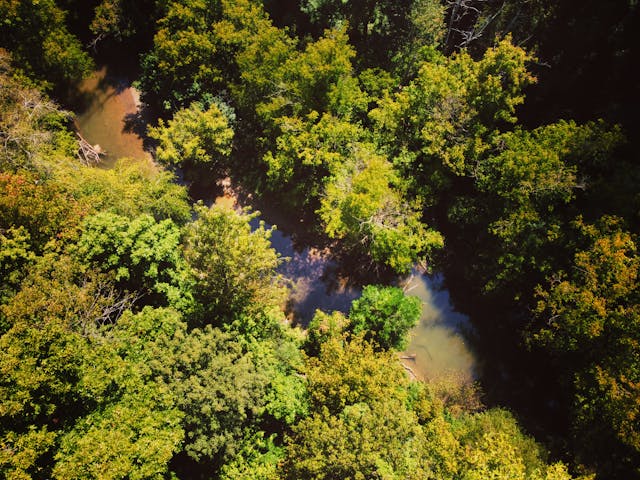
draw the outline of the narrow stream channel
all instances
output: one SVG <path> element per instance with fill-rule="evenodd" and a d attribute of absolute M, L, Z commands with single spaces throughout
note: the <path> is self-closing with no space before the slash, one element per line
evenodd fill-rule
<path fill-rule="evenodd" d="M 423 303 L 422 315 L 419 323 L 410 334 L 410 342 L 402 362 L 417 378 L 427 380 L 453 375 L 464 382 L 478 378 L 477 361 L 470 344 L 472 329 L 469 319 L 452 308 L 447 291 L 442 287 L 443 279 L 440 275 L 428 276 L 415 270 L 409 278 L 397 278 L 394 283 L 404 289 L 408 294 L 417 296 Z M 83 137 L 93 144 L 98 144 L 108 153 L 101 167 L 110 168 L 121 157 L 135 158 L 141 161 L 151 161 L 151 155 L 144 150 L 143 141 L 136 128 L 140 121 L 137 93 L 126 80 L 111 78 L 105 67 L 83 82 L 78 92 L 76 125 Z M 306 326 L 316 310 L 348 312 L 351 301 L 360 296 L 363 285 L 354 285 L 337 275 L 338 266 L 329 253 L 309 246 L 296 247 L 290 234 L 280 230 L 274 230 L 271 243 L 281 255 L 290 259 L 280 267 L 280 273 L 290 281 L 291 291 L 288 309 L 297 322 Z M 231 195 L 216 198 L 216 202 L 235 206 L 236 199 Z M 268 215 L 263 215 L 263 219 L 268 225 L 272 224 Z"/>

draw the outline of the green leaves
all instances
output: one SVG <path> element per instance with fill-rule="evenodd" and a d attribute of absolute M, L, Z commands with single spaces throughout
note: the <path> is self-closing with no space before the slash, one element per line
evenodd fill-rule
<path fill-rule="evenodd" d="M 124 396 L 121 400 L 102 410 L 97 410 L 77 422 L 72 430 L 62 436 L 60 447 L 55 457 L 57 461 L 53 471 L 53 477 L 63 479 L 89 479 L 99 477 L 109 479 L 161 479 L 166 477 L 169 462 L 178 449 L 184 434 L 180 425 L 181 411 L 168 405 L 162 405 L 162 397 L 167 398 L 167 394 L 156 389 L 154 384 L 147 384 L 146 391 Z"/>
<path fill-rule="evenodd" d="M 123 290 L 151 296 L 142 300 L 146 303 L 174 304 L 184 300 L 185 292 L 180 290 L 180 284 L 185 265 L 179 249 L 181 230 L 170 220 L 156 221 L 149 215 L 142 215 L 132 220 L 116 214 L 103 212 L 87 218 L 83 226 L 83 233 L 74 248 L 75 254 L 81 261 L 104 272 L 111 272 L 118 287 Z"/>
<path fill-rule="evenodd" d="M 294 117 L 281 117 L 276 120 L 280 134 L 276 140 L 275 147 L 265 155 L 264 160 L 269 168 L 268 176 L 274 189 L 283 186 L 293 190 L 294 200 L 305 203 L 311 203 L 320 195 L 327 176 L 336 171 L 350 158 L 359 140 L 366 134 L 358 125 L 341 119 L 327 113 L 320 115 L 315 111 L 302 118 Z"/>
<path fill-rule="evenodd" d="M 494 409 L 486 412 L 463 418 L 454 426 L 456 435 L 461 444 L 460 470 L 461 478 L 477 480 L 486 479 L 528 479 L 532 480 L 559 479 L 569 480 L 571 477 L 562 463 L 548 465 L 542 461 L 543 452 L 533 440 L 522 433 L 512 415 L 505 410 Z"/>
<path fill-rule="evenodd" d="M 3 87 L 0 91 L 0 133 L 3 139 L 0 149 L 0 166 L 6 171 L 14 171 L 20 168 L 32 168 L 50 156 L 74 155 L 77 143 L 66 127 L 71 114 L 61 109 L 43 94 L 20 80 L 11 68 L 11 54 L 0 49 L 0 83 Z"/>
<path fill-rule="evenodd" d="M 140 82 L 144 93 L 154 101 L 159 101 L 166 111 L 174 111 L 204 99 L 209 92 L 214 92 L 222 85 L 223 73 L 222 65 L 211 61 L 203 62 L 203 59 L 222 59 L 219 44 L 211 27 L 220 14 L 220 2 L 216 0 L 180 0 L 167 3 L 165 16 L 158 21 L 159 28 L 154 38 L 154 48 L 142 60 L 143 73 Z"/>
<path fill-rule="evenodd" d="M 640 271 L 640 259 L 637 252 L 637 239 L 623 228 L 619 218 L 605 217 L 593 225 L 576 222 L 587 246 L 575 253 L 572 269 L 568 275 L 562 272 L 554 276 L 546 289 L 539 288 L 537 312 L 541 325 L 535 335 L 537 341 L 549 347 L 553 353 L 569 360 L 576 373 L 574 379 L 575 397 L 574 401 L 575 433 L 581 439 L 589 439 L 579 449 L 585 452 L 612 449 L 611 455 L 617 455 L 614 442 L 620 442 L 636 452 L 640 451 L 640 433 L 636 423 L 640 416 L 640 405 L 637 400 L 640 390 L 640 364 L 637 360 L 640 350 L 637 340 L 640 334 L 640 322 L 638 278 Z"/>
<path fill-rule="evenodd" d="M 38 462 L 40 456 L 47 453 L 52 447 L 56 438 L 56 433 L 48 431 L 46 426 L 40 429 L 32 425 L 25 434 L 20 435 L 13 431 L 9 431 L 0 438 L 0 470 L 8 479 L 25 480 L 42 473 L 46 469 L 39 465 Z"/>
<path fill-rule="evenodd" d="M 421 429 L 415 422 L 415 416 L 393 400 L 382 403 L 375 403 L 371 406 L 364 404 L 358 404 L 348 407 L 338 416 L 330 416 L 327 411 L 315 414 L 299 423 L 294 430 L 284 467 L 286 479 L 312 479 L 351 478 L 355 479 L 424 477 L 429 471 L 427 466 L 432 459 L 424 454 L 425 444 Z"/>
<path fill-rule="evenodd" d="M 407 337 L 408 331 L 416 325 L 422 310 L 420 300 L 416 297 L 406 296 L 400 288 L 369 285 L 364 288 L 361 297 L 353 302 L 349 314 L 349 329 L 356 335 L 363 334 L 365 339 L 371 341 L 382 349 L 389 350 L 393 349 L 400 351 L 406 347 L 408 341 Z"/>
<path fill-rule="evenodd" d="M 194 330 L 177 350 L 178 355 L 173 359 L 172 366 L 173 374 L 169 386 L 174 395 L 175 403 L 185 415 L 184 422 L 186 433 L 184 450 L 193 459 L 206 461 L 218 457 L 229 458 L 236 450 L 238 441 L 242 438 L 244 429 L 256 417 L 260 414 L 265 402 L 264 395 L 267 379 L 263 373 L 258 371 L 251 355 L 242 351 L 240 343 L 233 340 L 231 336 L 208 326 L 203 330 Z"/>
<path fill-rule="evenodd" d="M 396 399 L 404 401 L 407 395 L 405 389 L 408 379 L 393 353 L 385 351 L 381 352 L 375 350 L 373 345 L 363 340 L 361 335 L 348 342 L 338 336 L 328 339 L 321 347 L 320 355 L 316 358 L 310 358 L 305 369 L 312 413 L 326 410 L 333 415 L 339 415 L 345 407 L 361 403 L 371 404 L 379 399 Z"/>
<path fill-rule="evenodd" d="M 0 47 L 10 50 L 21 68 L 50 86 L 69 85 L 81 79 L 93 69 L 93 60 L 82 48 L 80 41 L 68 31 L 65 21 L 66 12 L 59 7 L 54 0 L 41 0 L 29 2 L 20 2 L 4 1 L 0 2 L 0 16 L 3 20 L 4 35 L 0 41 Z"/>
<path fill-rule="evenodd" d="M 374 261 L 385 264 L 399 273 L 408 273 L 416 261 L 425 259 L 432 251 L 443 246 L 442 236 L 437 232 L 427 229 L 420 221 L 418 212 L 409 205 L 394 186 L 400 182 L 390 163 L 383 157 L 374 153 L 366 145 L 360 145 L 355 152 L 355 158 L 347 163 L 344 168 L 333 176 L 328 184 L 318 212 L 325 225 L 325 230 L 330 237 L 344 239 L 361 251 L 370 254 Z"/>
<path fill-rule="evenodd" d="M 192 167 L 205 166 L 212 170 L 220 170 L 227 166 L 229 156 L 231 152 L 231 144 L 233 137 L 233 131 L 229 125 L 229 119 L 214 102 L 208 109 L 204 110 L 200 104 L 194 102 L 188 109 L 180 109 L 166 125 L 161 119 L 158 127 L 150 129 L 150 136 L 160 142 L 156 152 L 156 156 L 158 160 L 166 165 Z"/>
<path fill-rule="evenodd" d="M 331 335 L 321 346 L 319 356 L 309 359 L 305 370 L 310 400 L 310 415 L 296 424 L 288 438 L 282 470 L 285 479 L 377 478 L 436 478 L 451 479 L 512 478 L 534 480 L 571 478 L 562 464 L 548 465 L 544 460 L 544 453 L 534 441 L 522 433 L 513 417 L 506 411 L 495 409 L 479 413 L 452 410 L 446 411 L 438 400 L 431 385 L 411 383 L 392 352 L 380 352 L 358 335 L 349 340 L 339 335 Z"/>
<path fill-rule="evenodd" d="M 421 153 L 406 172 L 418 180 L 424 178 L 424 173 L 442 167 L 454 175 L 472 175 L 474 163 L 487 149 L 487 144 L 495 130 L 504 124 L 515 122 L 515 107 L 524 101 L 523 89 L 535 80 L 525 68 L 532 57 L 505 39 L 494 48 L 487 51 L 481 60 L 475 62 L 468 53 L 462 52 L 449 57 L 433 52 L 430 58 L 421 65 L 417 78 L 402 91 L 384 99 L 377 108 L 369 113 L 390 150 L 397 153 L 403 148 Z"/>
<path fill-rule="evenodd" d="M 263 223 L 252 232 L 250 221 L 258 215 L 239 214 L 228 208 L 214 205 L 210 208 L 196 205 L 197 220 L 188 226 L 185 237 L 185 258 L 191 270 L 195 298 L 200 303 L 202 310 L 201 322 L 210 323 L 224 323 L 233 320 L 235 316 L 248 310 L 255 311 L 267 307 L 279 306 L 284 299 L 275 270 L 282 260 L 271 246 L 270 241 L 271 230 L 265 229 Z"/>

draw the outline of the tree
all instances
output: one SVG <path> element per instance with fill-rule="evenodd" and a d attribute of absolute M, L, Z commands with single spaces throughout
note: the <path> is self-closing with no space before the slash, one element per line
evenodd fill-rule
<path fill-rule="evenodd" d="M 262 413 L 266 401 L 265 394 L 268 380 L 264 372 L 258 370 L 251 353 L 243 352 L 241 344 L 219 330 L 207 326 L 202 330 L 196 329 L 183 339 L 184 343 L 171 364 L 172 376 L 168 386 L 174 395 L 175 403 L 184 414 L 184 426 L 186 434 L 184 450 L 193 460 L 208 463 L 215 459 L 230 459 L 238 452 L 245 431 Z"/>
<path fill-rule="evenodd" d="M 149 135 L 160 143 L 156 151 L 156 158 L 165 165 L 192 168 L 205 166 L 212 170 L 222 170 L 227 166 L 233 137 L 233 131 L 229 125 L 230 119 L 215 102 L 206 111 L 199 103 L 194 103 L 188 108 L 179 110 L 167 124 L 160 118 L 158 127 L 150 129 Z"/>
<path fill-rule="evenodd" d="M 0 228 L 9 229 L 20 229 L 29 235 L 31 250 L 38 255 L 46 251 L 52 251 L 74 238 L 77 232 L 77 228 L 82 218 L 90 208 L 86 202 L 75 198 L 55 182 L 43 180 L 36 174 L 29 172 L 15 173 L 0 173 Z"/>
<path fill-rule="evenodd" d="M 342 312 L 334 311 L 329 314 L 317 309 L 307 328 L 307 337 L 304 347 L 308 355 L 313 356 L 318 356 L 324 343 L 332 339 L 342 337 L 349 325 L 349 320 Z"/>
<path fill-rule="evenodd" d="M 476 31 L 484 30 L 483 37 L 470 47 L 476 52 L 481 51 L 493 42 L 496 37 L 512 36 L 515 43 L 537 52 L 540 62 L 536 67 L 536 73 L 540 80 L 539 85 L 528 92 L 529 102 L 522 114 L 529 124 L 550 123 L 562 118 L 572 118 L 582 122 L 602 117 L 609 123 L 622 123 L 629 132 L 634 128 L 637 103 L 627 100 L 637 98 L 638 86 L 628 77 L 629 68 L 638 61 L 638 49 L 628 47 L 637 44 L 640 16 L 635 6 L 621 0 L 607 4 L 594 0 L 557 2 L 545 0 L 509 1 L 491 0 L 483 3 Z"/>
<path fill-rule="evenodd" d="M 336 96 L 332 93 L 342 81 L 352 76 L 353 70 L 351 61 L 355 53 L 348 43 L 348 39 L 343 29 L 326 30 L 323 37 L 314 42 L 309 43 L 303 52 L 292 55 L 285 64 L 281 66 L 281 84 L 275 94 L 269 97 L 269 101 L 258 104 L 256 110 L 262 118 L 269 122 L 283 116 L 294 117 L 302 117 L 313 112 L 322 113 L 326 112 L 333 113 L 331 109 L 331 100 Z"/>
<path fill-rule="evenodd" d="M 455 441 L 444 423 L 433 424 L 426 431 L 419 422 L 419 415 L 411 408 L 413 401 L 408 388 L 409 381 L 394 353 L 376 351 L 371 344 L 356 336 L 347 341 L 339 334 L 321 344 L 319 356 L 309 359 L 305 370 L 310 401 L 310 415 L 294 426 L 292 434 L 287 438 L 286 453 L 283 469 L 285 478 L 387 478 L 427 477 L 446 478 L 451 475 L 455 462 Z"/>
<path fill-rule="evenodd" d="M 44 455 L 52 449 L 56 436 L 55 432 L 50 432 L 46 427 L 38 428 L 32 425 L 25 434 L 18 434 L 12 431 L 5 433 L 0 439 L 0 472 L 8 479 L 28 479 L 42 474 L 47 471 L 47 467 L 40 464 L 40 457 Z"/>
<path fill-rule="evenodd" d="M 117 162 L 113 169 L 79 168 L 76 159 L 67 159 L 49 167 L 56 184 L 75 198 L 81 199 L 83 204 L 90 204 L 88 211 L 106 211 L 132 219 L 143 214 L 149 214 L 158 222 L 169 219 L 178 225 L 183 225 L 192 219 L 192 213 L 186 187 L 176 184 L 174 175 L 164 170 L 155 169 L 144 163 L 129 159 L 122 159 Z"/>
<path fill-rule="evenodd" d="M 600 122 L 581 125 L 562 121 L 528 131 L 517 127 L 511 132 L 496 134 L 491 143 L 491 153 L 478 160 L 474 170 L 474 194 L 457 197 L 449 209 L 449 219 L 467 238 L 450 238 L 451 242 L 469 243 L 469 234 L 473 232 L 473 253 L 467 248 L 468 253 L 475 258 L 484 257 L 483 262 L 469 258 L 463 265 L 465 275 L 483 286 L 484 291 L 492 295 L 507 294 L 512 299 L 530 300 L 536 284 L 543 281 L 558 266 L 565 267 L 567 257 L 573 255 L 570 223 L 578 212 L 578 202 L 601 186 L 591 180 L 603 166 L 621 140 L 618 128 L 610 128 Z"/>
<path fill-rule="evenodd" d="M 363 145 L 361 149 L 355 151 L 355 158 L 333 177 L 328 184 L 318 214 L 325 224 L 325 230 L 330 238 L 342 238 L 371 256 L 374 261 L 384 264 L 399 273 L 407 273 L 418 260 L 423 260 L 434 250 L 443 246 L 442 236 L 438 232 L 428 229 L 420 221 L 418 214 L 394 187 L 401 182 L 391 164 L 382 157 Z"/>
<path fill-rule="evenodd" d="M 115 283 L 119 289 L 142 295 L 142 302 L 146 304 L 169 304 L 187 308 L 189 294 L 182 282 L 186 267 L 179 248 L 181 233 L 180 229 L 169 219 L 157 222 L 149 215 L 144 214 L 131 220 L 122 216 L 104 212 L 86 218 L 82 227 L 82 234 L 73 248 L 76 256 L 81 262 L 105 273 L 110 272 Z"/>
<path fill-rule="evenodd" d="M 281 93 L 283 86 L 284 65 L 295 56 L 296 40 L 290 37 L 286 31 L 275 26 L 263 8 L 262 3 L 249 0 L 222 0 L 223 10 L 223 18 L 217 26 L 216 33 L 228 52 L 235 57 L 235 65 L 233 71 L 238 76 L 229 80 L 232 95 L 246 122 L 245 127 L 251 128 L 256 126 L 251 124 L 255 122 L 256 106 L 273 96 Z"/>
<path fill-rule="evenodd" d="M 339 415 L 333 416 L 326 411 L 314 414 L 296 425 L 287 445 L 287 456 L 283 466 L 285 479 L 380 478 L 453 478 L 453 471 L 446 468 L 448 462 L 451 467 L 455 442 L 446 431 L 440 431 L 438 435 L 429 436 L 417 422 L 415 414 L 395 399 L 368 404 L 360 403 L 346 407 Z M 442 456 L 448 459 L 441 463 Z"/>
<path fill-rule="evenodd" d="M 549 464 L 545 463 L 545 453 L 533 439 L 523 434 L 514 418 L 509 412 L 499 409 L 493 409 L 472 416 L 462 417 L 455 427 L 454 433 L 461 445 L 460 470 L 461 478 L 478 480 L 483 479 L 500 479 L 513 478 L 535 480 L 570 480 L 571 477 L 562 463 Z"/>
<path fill-rule="evenodd" d="M 104 397 L 111 378 L 100 365 L 110 365 L 112 372 L 120 371 L 108 362 L 111 357 L 100 342 L 92 343 L 102 326 L 113 322 L 128 304 L 115 295 L 104 278 L 94 274 L 82 274 L 78 265 L 65 257 L 58 258 L 48 255 L 33 266 L 18 292 L 0 310 L 6 321 L 0 332 L 0 436 L 3 448 L 0 460 L 0 470 L 11 478 L 24 478 L 25 473 L 48 476 L 52 466 L 50 458 L 55 450 L 62 428 L 71 424 Z M 93 381 L 87 382 L 88 375 L 98 369 L 100 373 Z"/>
<path fill-rule="evenodd" d="M 188 106 L 195 102 L 203 102 L 209 96 L 209 92 L 215 92 L 223 86 L 224 54 L 215 37 L 212 26 L 220 17 L 220 0 L 177 0 L 165 3 L 165 14 L 157 23 L 159 27 L 155 35 L 153 48 L 142 60 L 141 91 L 145 93 L 144 99 L 153 105 L 159 105 L 168 113 Z"/>
<path fill-rule="evenodd" d="M 248 310 L 279 306 L 283 299 L 283 290 L 278 284 L 278 276 L 275 270 L 282 260 L 271 246 L 269 239 L 271 231 L 264 228 L 264 223 L 252 232 L 250 221 L 259 214 L 239 214 L 229 208 L 215 205 L 210 208 L 201 205 L 196 207 L 197 219 L 187 227 L 184 242 L 185 258 L 191 270 L 194 295 L 202 309 L 202 321 L 219 324 L 231 321 L 236 316 Z"/>
<path fill-rule="evenodd" d="M 403 350 L 408 342 L 407 335 L 410 329 L 416 325 L 422 310 L 419 298 L 406 296 L 402 290 L 396 287 L 387 287 L 372 285 L 368 285 L 363 288 L 362 297 L 353 301 L 349 314 L 349 330 L 355 334 L 363 334 L 365 339 L 371 341 L 380 348 L 386 350 Z"/>
<path fill-rule="evenodd" d="M 124 42 L 129 39 L 136 41 L 148 40 L 140 34 L 148 32 L 150 20 L 154 19 L 155 15 L 150 19 L 149 15 L 160 7 L 152 0 L 133 1 L 129 0 L 99 0 L 93 9 L 93 17 L 89 25 L 89 29 L 94 36 L 90 43 L 94 49 L 104 42 L 114 41 L 121 46 L 129 46 Z"/>
<path fill-rule="evenodd" d="M 291 329 L 281 316 L 278 320 L 277 328 L 272 331 L 261 340 L 249 339 L 248 348 L 253 356 L 256 369 L 264 374 L 268 380 L 268 384 L 264 396 L 265 405 L 262 413 L 265 423 L 275 426 L 274 431 L 280 433 L 282 429 L 289 427 L 308 414 L 309 406 L 306 383 L 300 373 L 304 366 L 304 356 L 300 350 L 301 338 L 301 332 Z"/>
<path fill-rule="evenodd" d="M 29 86 L 24 78 L 20 79 L 19 72 L 11 67 L 11 55 L 0 47 L 0 128 L 0 136 L 3 140 L 0 147 L 0 167 L 6 171 L 14 171 L 20 168 L 32 168 L 42 163 L 51 156 L 70 156 L 74 154 L 77 147 L 75 140 L 66 126 L 72 115 L 62 109 L 36 89 Z"/>
<path fill-rule="evenodd" d="M 346 25 L 350 40 L 359 54 L 359 64 L 380 66 L 387 68 L 401 55 L 415 55 L 420 46 L 429 45 L 436 45 L 442 35 L 445 8 L 439 2 L 430 0 L 414 0 L 401 3 L 385 0 L 386 1 L 355 0 L 347 2 L 332 0 L 304 0 L 301 4 L 301 10 L 309 16 L 316 29 L 333 28 Z"/>
<path fill-rule="evenodd" d="M 3 19 L 3 35 L 0 41 L 0 46 L 12 52 L 15 62 L 29 74 L 42 81 L 50 88 L 54 86 L 67 85 L 80 80 L 93 69 L 93 61 L 83 50 L 80 41 L 69 32 L 65 24 L 66 12 L 57 6 L 54 0 L 15 2 L 5 0 L 0 3 L 0 15 Z"/>
<path fill-rule="evenodd" d="M 265 438 L 264 432 L 258 432 L 243 439 L 241 448 L 235 458 L 222 467 L 220 478 L 223 480 L 251 480 L 255 478 L 260 478 L 264 480 L 281 480 L 277 468 L 283 454 L 282 448 L 275 445 L 273 437 Z"/>
<path fill-rule="evenodd" d="M 403 29 L 402 35 L 397 44 L 395 55 L 391 58 L 395 73 L 405 80 L 412 79 L 417 74 L 417 70 L 422 61 L 428 60 L 430 53 L 434 47 L 439 47 L 444 38 L 445 28 L 445 7 L 442 2 L 431 0 L 413 0 L 411 4 L 411 9 Z"/>
<path fill-rule="evenodd" d="M 28 268 L 32 265 L 36 257 L 34 253 L 31 249 L 29 233 L 25 230 L 23 226 L 18 227 L 11 227 L 5 230 L 0 230 L 0 275 L 3 279 L 3 283 L 0 287 L 0 304 L 2 304 L 19 286 L 23 278 L 26 276 Z"/>
<path fill-rule="evenodd" d="M 127 394 L 117 402 L 95 411 L 76 422 L 73 428 L 62 436 L 59 449 L 55 456 L 56 463 L 53 472 L 53 478 L 66 479 L 89 479 L 98 477 L 108 479 L 133 479 L 164 478 L 168 470 L 169 462 L 177 451 L 184 434 L 180 424 L 181 412 L 171 404 L 169 395 L 150 382 L 134 394 Z"/>
<path fill-rule="evenodd" d="M 538 288 L 538 310 L 540 326 L 535 338 L 561 360 L 574 382 L 573 400 L 574 430 L 577 450 L 584 456 L 584 461 L 590 462 L 595 458 L 599 464 L 612 472 L 625 472 L 640 456 L 640 433 L 638 426 L 640 407 L 637 400 L 640 390 L 640 364 L 637 360 L 639 351 L 637 340 L 640 330 L 640 312 L 638 308 L 638 277 L 640 269 L 636 238 L 624 230 L 620 219 L 613 217 L 603 217 L 595 224 L 576 222 L 586 246 L 575 253 L 573 267 L 570 273 L 560 272 L 552 276 L 546 289 Z M 612 458 L 616 459 L 614 464 L 609 463 Z"/>
<path fill-rule="evenodd" d="M 168 473 L 169 462 L 178 451 L 184 437 L 182 422 L 183 412 L 178 409 L 173 392 L 167 385 L 171 370 L 186 334 L 186 325 L 175 311 L 168 309 L 153 309 L 147 307 L 137 314 L 125 311 L 117 322 L 102 325 L 94 334 L 90 347 L 92 354 L 86 356 L 82 377 L 75 390 L 88 398 L 83 414 L 73 422 L 65 422 L 54 457 L 55 463 L 52 474 L 54 478 L 94 478 L 99 475 L 108 478 L 162 478 Z"/>
<path fill-rule="evenodd" d="M 380 101 L 380 105 L 369 113 L 382 140 L 398 164 L 404 176 L 415 182 L 414 189 L 429 199 L 443 184 L 442 175 L 472 176 L 476 162 L 487 151 L 489 142 L 498 128 L 516 122 L 515 110 L 524 100 L 523 89 L 536 80 L 527 70 L 527 64 L 533 57 L 520 48 L 512 45 L 508 38 L 486 52 L 480 60 L 474 61 L 468 53 L 463 52 L 446 57 L 432 50 L 427 61 L 421 64 L 417 77 L 405 89 Z"/>
<path fill-rule="evenodd" d="M 310 358 L 306 365 L 307 385 L 310 400 L 311 412 L 321 412 L 326 409 L 331 415 L 338 415 L 345 407 L 363 403 L 371 404 L 380 399 L 397 399 L 405 402 L 407 396 L 406 387 L 408 379 L 394 354 L 386 351 L 380 352 L 375 350 L 373 345 L 363 340 L 361 335 L 347 342 L 341 337 L 331 338 L 322 344 L 319 356 Z"/>
<path fill-rule="evenodd" d="M 366 134 L 360 126 L 327 113 L 320 115 L 315 111 L 302 118 L 284 116 L 275 121 L 280 132 L 273 148 L 266 153 L 263 159 L 268 168 L 267 175 L 271 189 L 275 190 L 285 188 L 290 201 L 297 205 L 314 208 L 322 194 L 322 187 L 330 175 L 340 170 L 342 164 L 348 161 L 358 141 Z"/>

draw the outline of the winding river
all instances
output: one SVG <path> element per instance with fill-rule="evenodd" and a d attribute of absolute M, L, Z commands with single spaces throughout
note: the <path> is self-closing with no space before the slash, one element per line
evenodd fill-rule
<path fill-rule="evenodd" d="M 410 342 L 406 351 L 401 356 L 406 368 L 417 378 L 430 380 L 445 376 L 468 381 L 478 378 L 478 363 L 471 346 L 472 328 L 468 318 L 454 310 L 440 275 L 427 275 L 416 270 L 407 278 L 396 278 L 393 283 L 401 287 L 409 294 L 420 298 L 423 305 L 420 321 L 410 334 Z M 144 148 L 142 129 L 144 121 L 139 112 L 139 96 L 127 80 L 110 76 L 106 68 L 101 68 L 81 84 L 73 103 L 76 114 L 76 125 L 82 136 L 92 144 L 99 144 L 107 153 L 102 166 L 109 169 L 119 157 L 127 157 L 151 162 L 151 156 Z M 280 272 L 291 284 L 291 294 L 288 305 L 289 314 L 302 325 L 308 324 L 316 309 L 327 311 L 337 310 L 347 312 L 351 301 L 361 295 L 362 285 L 338 275 L 339 266 L 328 251 L 322 251 L 310 246 L 296 246 L 290 232 L 277 229 L 272 234 L 272 244 L 281 255 L 290 259 L 280 267 Z M 234 206 L 238 200 L 234 195 L 228 194 L 217 198 L 217 202 Z M 268 213 L 263 213 L 263 220 L 269 225 L 275 221 Z"/>

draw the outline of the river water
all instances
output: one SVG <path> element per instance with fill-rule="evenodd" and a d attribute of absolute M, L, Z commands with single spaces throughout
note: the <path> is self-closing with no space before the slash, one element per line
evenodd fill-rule
<path fill-rule="evenodd" d="M 430 276 L 416 270 L 407 278 L 396 278 L 392 283 L 421 299 L 423 307 L 419 324 L 411 331 L 408 349 L 400 355 L 406 368 L 418 379 L 431 380 L 445 376 L 467 381 L 478 378 L 477 363 L 470 341 L 473 333 L 469 318 L 453 310 L 441 276 Z M 151 156 L 145 149 L 141 132 L 144 122 L 139 113 L 139 102 L 137 93 L 125 79 L 111 77 L 103 67 L 82 83 L 75 99 L 76 125 L 82 136 L 92 144 L 99 144 L 107 153 L 102 166 L 109 169 L 121 156 L 151 162 Z M 307 245 L 297 245 L 289 233 L 276 229 L 272 235 L 272 244 L 281 255 L 290 259 L 280 267 L 280 273 L 290 282 L 291 294 L 287 307 L 290 316 L 302 325 L 307 325 L 316 310 L 348 312 L 351 301 L 360 296 L 363 284 L 344 277 L 344 271 L 327 250 L 317 249 Z M 227 194 L 217 198 L 215 202 L 236 206 L 237 197 L 227 188 Z M 280 221 L 277 214 L 267 212 L 262 216 L 266 223 Z"/>
<path fill-rule="evenodd" d="M 438 275 L 429 276 L 416 270 L 409 277 L 396 279 L 391 283 L 402 288 L 409 295 L 417 296 L 422 301 L 422 312 L 418 324 L 410 333 L 410 339 L 407 349 L 402 355 L 404 364 L 417 379 L 434 380 L 442 377 L 455 378 L 461 381 L 471 381 L 478 377 L 477 364 L 470 341 L 473 336 L 473 330 L 468 317 L 457 312 L 452 307 L 447 290 L 443 288 L 443 278 Z M 351 302 L 361 295 L 363 285 L 353 283 L 352 279 L 342 277 L 344 269 L 340 268 L 330 254 L 307 246 L 296 249 L 290 236 L 276 229 L 272 237 L 272 245 L 281 255 L 291 259 L 280 267 L 280 273 L 291 282 L 291 295 L 289 303 L 289 310 L 297 321 L 304 325 L 308 324 L 316 310 L 348 312 Z"/>
<path fill-rule="evenodd" d="M 128 80 L 121 76 L 117 77 L 109 75 L 107 68 L 102 67 L 81 83 L 77 91 L 71 100 L 76 116 L 75 120 L 76 126 L 83 137 L 92 145 L 98 145 L 106 152 L 101 163 L 103 168 L 111 168 L 119 158 L 127 157 L 147 162 L 151 161 L 151 155 L 145 150 L 142 133 L 143 121 L 139 113 L 139 95 Z"/>

